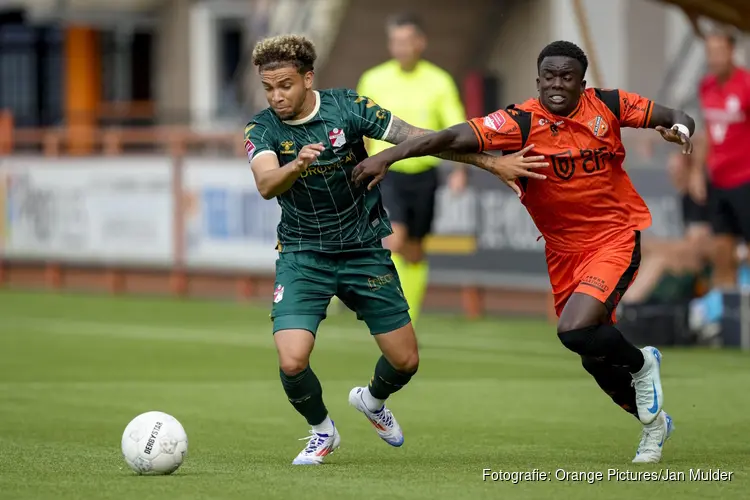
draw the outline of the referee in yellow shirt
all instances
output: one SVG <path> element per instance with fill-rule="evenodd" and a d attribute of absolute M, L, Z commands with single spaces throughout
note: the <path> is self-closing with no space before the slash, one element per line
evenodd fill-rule
<path fill-rule="evenodd" d="M 412 125 L 431 130 L 440 130 L 465 121 L 465 111 L 457 88 L 449 73 L 421 58 L 428 42 L 422 25 L 417 16 L 401 14 L 391 18 L 387 24 L 388 43 L 392 59 L 365 72 L 360 79 L 357 90 L 360 95 L 366 96 Z M 386 243 L 392 252 L 413 321 L 417 321 L 428 282 L 428 266 L 425 258 L 424 239 L 431 232 L 435 209 L 436 193 L 439 181 L 437 167 L 441 160 L 434 156 L 408 159 L 394 164 L 380 185 L 384 203 L 393 226 L 393 234 Z M 459 192 L 466 186 L 466 171 L 462 165 L 452 172 L 449 182 L 450 188 Z M 391 145 L 381 141 L 369 141 L 368 154 L 374 155 Z"/>

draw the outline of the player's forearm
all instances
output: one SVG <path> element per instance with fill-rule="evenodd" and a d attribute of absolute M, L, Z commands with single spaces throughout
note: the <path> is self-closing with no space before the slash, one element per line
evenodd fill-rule
<path fill-rule="evenodd" d="M 690 137 L 695 133 L 695 123 L 694 119 L 684 112 L 680 110 L 673 109 L 662 106 L 654 102 L 652 114 L 648 127 L 651 128 L 655 128 L 659 126 L 667 128 L 671 128 L 675 125 L 680 124 L 685 126 L 688 128 Z"/>
<path fill-rule="evenodd" d="M 274 198 L 290 189 L 295 181 L 300 177 L 301 172 L 296 167 L 295 162 L 291 162 L 281 167 L 262 172 L 256 175 L 256 182 L 257 188 L 263 198 L 269 200 Z"/>
<path fill-rule="evenodd" d="M 451 147 L 454 141 L 454 134 L 449 129 L 438 132 L 428 133 L 424 135 L 405 140 L 399 144 L 380 153 L 379 154 L 382 158 L 389 166 L 399 161 L 409 158 L 427 156 L 439 156 L 442 154 L 451 152 Z M 455 158 L 451 154 L 450 159 Z"/>
<path fill-rule="evenodd" d="M 392 144 L 399 145 L 409 140 L 426 137 L 429 134 L 435 134 L 434 131 L 413 126 L 394 116 L 388 135 L 383 140 Z M 473 165 L 484 169 L 488 168 L 490 156 L 482 153 L 461 152 L 448 150 L 437 150 L 433 153 L 417 154 L 415 156 L 434 156 L 454 162 Z M 438 144 L 430 146 L 436 149 L 443 146 L 443 142 L 436 143 Z M 413 156 L 405 156 L 402 160 Z M 442 139 L 445 140 L 449 137 L 447 135 Z"/>

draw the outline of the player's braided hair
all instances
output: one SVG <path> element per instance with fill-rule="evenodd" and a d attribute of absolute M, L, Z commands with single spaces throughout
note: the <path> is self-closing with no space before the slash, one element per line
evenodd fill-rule
<path fill-rule="evenodd" d="M 292 65 L 302 74 L 313 70 L 317 56 L 314 44 L 304 36 L 296 35 L 280 35 L 261 40 L 256 45 L 252 54 L 253 64 L 261 70 L 270 69 L 276 69 L 283 66 Z"/>
<path fill-rule="evenodd" d="M 540 69 L 543 60 L 548 57 L 559 57 L 557 56 L 568 57 L 576 60 L 582 65 L 583 75 L 585 75 L 588 67 L 588 58 L 582 49 L 574 43 L 566 41 L 555 41 L 546 46 L 540 53 L 537 62 L 537 68 Z"/>

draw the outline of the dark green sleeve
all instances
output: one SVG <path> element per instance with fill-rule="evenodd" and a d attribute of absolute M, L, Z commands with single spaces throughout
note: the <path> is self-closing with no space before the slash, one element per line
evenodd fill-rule
<path fill-rule="evenodd" d="M 392 116 L 391 112 L 381 107 L 372 100 L 365 96 L 359 94 L 353 90 L 346 90 L 344 98 L 347 106 L 351 114 L 350 121 L 360 135 L 377 140 L 381 140 L 386 136 L 391 124 Z"/>
<path fill-rule="evenodd" d="M 274 138 L 270 128 L 254 119 L 246 125 L 244 132 L 244 145 L 250 162 L 259 155 L 272 153 L 276 154 L 276 150 Z"/>

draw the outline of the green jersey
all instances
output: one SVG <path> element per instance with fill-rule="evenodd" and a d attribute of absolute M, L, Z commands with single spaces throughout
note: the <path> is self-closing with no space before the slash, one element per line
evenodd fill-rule
<path fill-rule="evenodd" d="M 281 218 L 277 228 L 280 252 L 291 252 L 307 250 L 334 252 L 364 248 L 379 244 L 381 240 L 392 232 L 391 225 L 383 206 L 379 188 L 368 191 L 365 184 L 357 188 L 350 179 L 353 168 L 367 156 L 363 138 L 382 140 L 386 135 L 392 119 L 391 113 L 380 107 L 371 100 L 348 89 L 315 90 L 316 107 L 308 117 L 284 122 L 269 107 L 259 113 L 245 127 L 245 145 L 250 161 L 264 154 L 275 154 L 282 166 L 294 160 L 303 146 L 321 142 L 325 147 L 319 158 L 302 173 L 289 190 L 277 197 L 281 210 Z"/>

